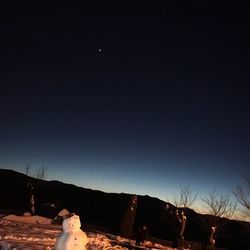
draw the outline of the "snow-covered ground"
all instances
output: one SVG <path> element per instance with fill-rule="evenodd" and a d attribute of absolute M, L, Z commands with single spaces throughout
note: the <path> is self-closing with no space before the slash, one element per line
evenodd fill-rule
<path fill-rule="evenodd" d="M 25 216 L 20 216 L 10 215 L 1 219 L 0 220 L 0 250 L 30 250 L 43 249 L 49 250 L 54 249 L 55 244 L 57 239 L 62 232 L 62 227 L 58 225 L 53 225 L 49 223 L 48 219 L 43 217 Z M 93 232 L 86 232 L 89 241 L 87 245 L 87 250 L 112 250 L 133 249 L 135 242 L 115 235 Z M 172 248 L 167 247 L 148 241 L 146 243 L 147 249 L 153 249 L 172 250 Z M 84 225 L 83 228 L 84 231 Z"/>

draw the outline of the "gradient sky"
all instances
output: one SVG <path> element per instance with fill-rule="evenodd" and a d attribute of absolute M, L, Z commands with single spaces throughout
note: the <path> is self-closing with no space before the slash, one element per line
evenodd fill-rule
<path fill-rule="evenodd" d="M 250 175 L 250 136 L 249 31 L 247 14 L 248 6 L 236 1 L 218 1 L 215 5 L 201 1 L 192 1 L 184 4 L 165 1 L 161 3 L 130 4 L 126 1 L 116 1 L 112 4 L 85 1 L 80 5 L 69 4 L 63 5 L 36 4 L 32 6 L 14 5 L 1 8 L 1 21 L 0 130 L 0 168 L 9 168 L 25 173 L 25 165 L 29 164 L 34 171 L 43 164 L 48 166 L 48 180 L 56 179 L 88 188 L 97 189 L 109 192 L 124 192 L 151 195 L 165 200 L 175 194 L 181 185 L 190 185 L 194 191 L 202 195 L 216 187 L 217 191 L 229 192 L 242 181 L 242 175 Z"/>

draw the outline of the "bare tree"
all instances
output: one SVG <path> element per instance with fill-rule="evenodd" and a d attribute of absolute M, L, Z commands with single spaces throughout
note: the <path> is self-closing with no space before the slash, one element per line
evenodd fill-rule
<path fill-rule="evenodd" d="M 241 205 L 244 209 L 242 212 L 247 216 L 250 216 L 250 180 L 249 178 L 245 176 L 244 179 L 245 183 L 244 186 L 238 186 L 233 192 L 237 200 Z"/>
<path fill-rule="evenodd" d="M 28 191 L 29 189 L 30 199 L 29 204 L 30 210 L 32 214 L 35 214 L 35 197 L 34 186 L 30 181 L 27 185 Z"/>
<path fill-rule="evenodd" d="M 182 186 L 181 188 L 180 186 L 180 191 L 178 196 L 176 196 L 173 200 L 173 204 L 177 207 L 181 207 L 185 208 L 189 207 L 190 208 L 193 204 L 197 197 L 197 192 L 195 195 L 193 192 L 190 186 Z"/>
<path fill-rule="evenodd" d="M 231 201 L 230 197 L 227 193 L 226 195 L 221 194 L 217 194 L 214 187 L 213 192 L 210 192 L 208 197 L 201 199 L 206 203 L 208 210 L 209 214 L 222 218 L 225 218 L 230 219 L 233 215 L 235 211 L 236 207 L 236 202 Z"/>
<path fill-rule="evenodd" d="M 132 195 L 130 198 L 129 204 L 123 216 L 120 228 L 120 235 L 126 237 L 130 237 L 132 236 L 134 224 L 136 216 L 137 209 L 138 199 L 137 195 Z"/>
<path fill-rule="evenodd" d="M 27 176 L 31 176 L 38 179 L 42 179 L 42 180 L 46 179 L 47 176 L 48 166 L 46 166 L 43 164 L 40 168 L 36 170 L 36 173 L 32 174 L 33 170 L 32 172 L 31 168 L 29 164 L 26 164 L 25 169 L 25 173 Z"/>
<path fill-rule="evenodd" d="M 43 179 L 41 180 L 46 179 L 47 175 L 47 173 L 48 167 L 43 165 L 43 166 L 38 169 L 37 172 L 34 177 L 38 178 L 39 179 Z"/>
<path fill-rule="evenodd" d="M 177 208 L 176 212 L 176 216 L 180 226 L 179 229 L 179 234 L 178 249 L 183 250 L 184 250 L 185 241 L 184 240 L 184 235 L 186 223 L 187 219 L 184 213 L 184 212 L 183 210 L 180 214 Z"/>
<path fill-rule="evenodd" d="M 27 187 L 29 191 L 30 199 L 29 206 L 30 204 L 30 210 L 32 214 L 35 214 L 35 204 L 36 206 L 35 197 L 35 187 L 33 183 L 32 182 L 28 182 L 30 183 L 27 183 Z M 48 166 L 42 165 L 33 176 L 35 178 L 42 179 L 46 179 L 47 175 Z M 26 164 L 25 169 L 25 171 L 26 175 L 31 176 L 31 169 L 29 164 Z"/>
<path fill-rule="evenodd" d="M 215 242 L 216 233 L 218 230 L 218 225 L 221 218 L 224 218 L 231 219 L 235 211 L 237 203 L 236 202 L 231 200 L 230 196 L 227 194 L 225 195 L 221 194 L 217 194 L 214 187 L 212 192 L 209 193 L 208 197 L 202 199 L 205 203 L 208 210 L 209 214 L 214 216 L 214 219 L 213 224 L 210 228 L 210 234 L 209 238 L 211 249 L 212 250 L 216 249 L 215 248 L 216 240 Z"/>
<path fill-rule="evenodd" d="M 215 242 L 216 244 L 215 239 L 215 235 L 217 227 L 216 226 L 212 226 L 211 228 L 209 240 L 210 244 L 211 250 L 215 250 L 216 249 L 215 246 Z"/>

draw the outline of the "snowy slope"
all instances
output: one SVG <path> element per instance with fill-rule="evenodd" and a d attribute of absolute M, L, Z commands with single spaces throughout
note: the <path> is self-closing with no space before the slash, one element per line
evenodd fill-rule
<path fill-rule="evenodd" d="M 27 223 L 27 221 L 35 222 L 31 215 L 30 218 L 23 218 L 26 222 L 20 221 L 21 219 L 14 216 L 7 216 L 8 220 L 6 219 L 0 219 L 0 250 L 30 250 L 43 249 L 49 250 L 54 249 L 55 244 L 57 239 L 62 232 L 62 227 L 57 225 L 45 224 L 37 224 Z M 134 245 L 134 241 L 123 238 L 109 234 L 98 233 L 90 232 L 86 232 L 89 240 L 87 247 L 88 250 L 115 250 L 130 249 Z M 158 244 L 154 244 L 150 242 L 147 242 L 147 246 L 151 249 L 171 250 L 172 248 L 165 247 Z"/>

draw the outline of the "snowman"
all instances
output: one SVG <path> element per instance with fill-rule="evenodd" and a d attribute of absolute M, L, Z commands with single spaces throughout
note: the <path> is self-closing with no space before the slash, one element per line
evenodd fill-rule
<path fill-rule="evenodd" d="M 68 216 L 64 218 L 62 226 L 63 226 L 63 232 L 60 236 L 56 243 L 55 250 L 86 250 L 86 245 L 88 241 L 87 235 L 80 229 L 81 225 L 80 219 L 79 216 L 78 216 L 73 213 L 68 215 Z"/>

